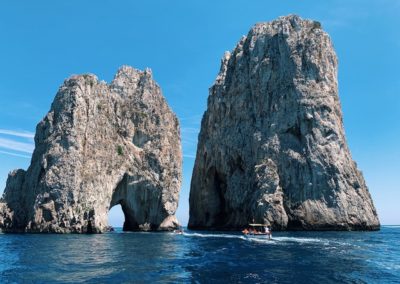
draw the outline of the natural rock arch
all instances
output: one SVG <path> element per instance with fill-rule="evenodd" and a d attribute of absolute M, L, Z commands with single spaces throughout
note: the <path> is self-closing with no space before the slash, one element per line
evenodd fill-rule
<path fill-rule="evenodd" d="M 168 106 L 158 86 L 153 80 L 150 70 L 141 71 L 123 65 L 118 71 L 114 79 L 109 85 L 92 75 L 73 76 L 65 81 L 59 90 L 48 114 L 37 126 L 35 138 L 35 148 L 30 166 L 27 171 L 20 170 L 10 173 L 4 194 L 0 203 L 0 228 L 7 232 L 54 232 L 63 233 L 104 232 L 108 226 L 107 214 L 110 208 L 117 203 L 122 204 L 126 219 L 126 230 L 137 230 L 149 227 L 153 230 L 170 230 L 178 225 L 175 215 L 178 203 L 181 178 L 181 165 L 182 161 L 179 125 L 177 118 Z"/>
<path fill-rule="evenodd" d="M 111 199 L 108 211 L 114 206 L 120 204 L 124 215 L 123 231 L 146 230 L 156 230 L 160 228 L 168 229 L 169 225 L 167 224 L 175 223 L 174 227 L 178 224 L 174 217 L 170 217 L 170 215 L 167 211 L 159 210 L 163 207 L 161 191 L 156 188 L 150 183 L 141 177 L 139 176 L 132 176 L 125 174 L 114 190 Z"/>

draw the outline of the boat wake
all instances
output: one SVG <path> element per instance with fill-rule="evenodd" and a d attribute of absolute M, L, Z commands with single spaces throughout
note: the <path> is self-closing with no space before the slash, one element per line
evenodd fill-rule
<path fill-rule="evenodd" d="M 314 243 L 323 244 L 327 244 L 331 243 L 331 240 L 324 239 L 318 238 L 313 238 L 291 237 L 272 237 L 272 239 L 268 239 L 266 236 L 247 236 L 235 234 L 219 234 L 197 233 L 188 233 L 184 232 L 183 235 L 184 237 L 201 238 L 220 238 L 237 239 L 251 242 L 267 244 L 291 243 L 310 244 Z"/>
<path fill-rule="evenodd" d="M 188 237 L 209 238 L 225 238 L 236 239 L 240 239 L 245 240 L 246 238 L 246 237 L 241 235 L 227 234 L 211 234 L 193 233 L 188 233 L 184 232 L 183 235 L 183 236 Z"/>

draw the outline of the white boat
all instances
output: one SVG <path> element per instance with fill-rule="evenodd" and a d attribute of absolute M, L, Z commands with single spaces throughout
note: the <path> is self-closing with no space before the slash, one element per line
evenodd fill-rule
<path fill-rule="evenodd" d="M 182 226 L 179 226 L 178 228 L 173 231 L 173 233 L 181 235 L 183 235 L 184 231 Z"/>
<path fill-rule="evenodd" d="M 271 239 L 272 238 L 272 234 L 268 224 L 249 224 L 249 228 L 244 229 L 242 232 L 245 236 L 250 237 L 258 237 Z"/>

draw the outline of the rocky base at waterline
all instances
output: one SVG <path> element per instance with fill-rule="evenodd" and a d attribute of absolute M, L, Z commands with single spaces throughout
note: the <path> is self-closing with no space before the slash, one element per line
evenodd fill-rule
<path fill-rule="evenodd" d="M 203 116 L 194 170 L 191 183 L 189 229 L 216 229 L 220 230 L 241 229 L 250 222 L 270 224 L 274 230 L 376 230 L 380 228 L 379 219 L 363 177 L 352 158 L 346 142 L 337 85 L 337 59 L 330 38 L 322 29 L 320 23 L 295 16 L 287 16 L 268 23 L 261 23 L 254 26 L 246 37 L 242 38 L 232 52 L 227 52 L 222 61 L 220 73 L 210 91 L 207 110 Z"/>
<path fill-rule="evenodd" d="M 0 201 L 0 227 L 3 232 L 97 233 L 106 231 L 108 227 L 108 212 L 111 207 L 120 203 L 125 216 L 124 230 L 170 230 L 179 226 L 175 214 L 178 202 L 181 179 L 181 166 L 182 162 L 179 123 L 175 115 L 168 106 L 159 87 L 154 81 L 150 70 L 141 71 L 123 65 L 119 70 L 110 84 L 100 81 L 93 75 L 73 76 L 65 81 L 59 90 L 48 114 L 36 127 L 35 148 L 28 171 L 18 170 L 10 172 L 3 197 Z"/>

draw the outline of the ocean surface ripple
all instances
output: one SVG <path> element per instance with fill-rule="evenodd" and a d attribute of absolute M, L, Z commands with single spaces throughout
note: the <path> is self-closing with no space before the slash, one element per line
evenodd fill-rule
<path fill-rule="evenodd" d="M 122 233 L 119 229 L 117 232 L 98 235 L 78 235 L 0 234 L 0 283 L 152 283 L 156 282 L 169 283 L 360 283 L 400 283 L 400 226 L 383 226 L 381 231 L 375 232 L 275 232 L 272 240 L 255 237 L 247 238 L 238 233 L 186 231 L 182 236 L 171 233 Z"/>

